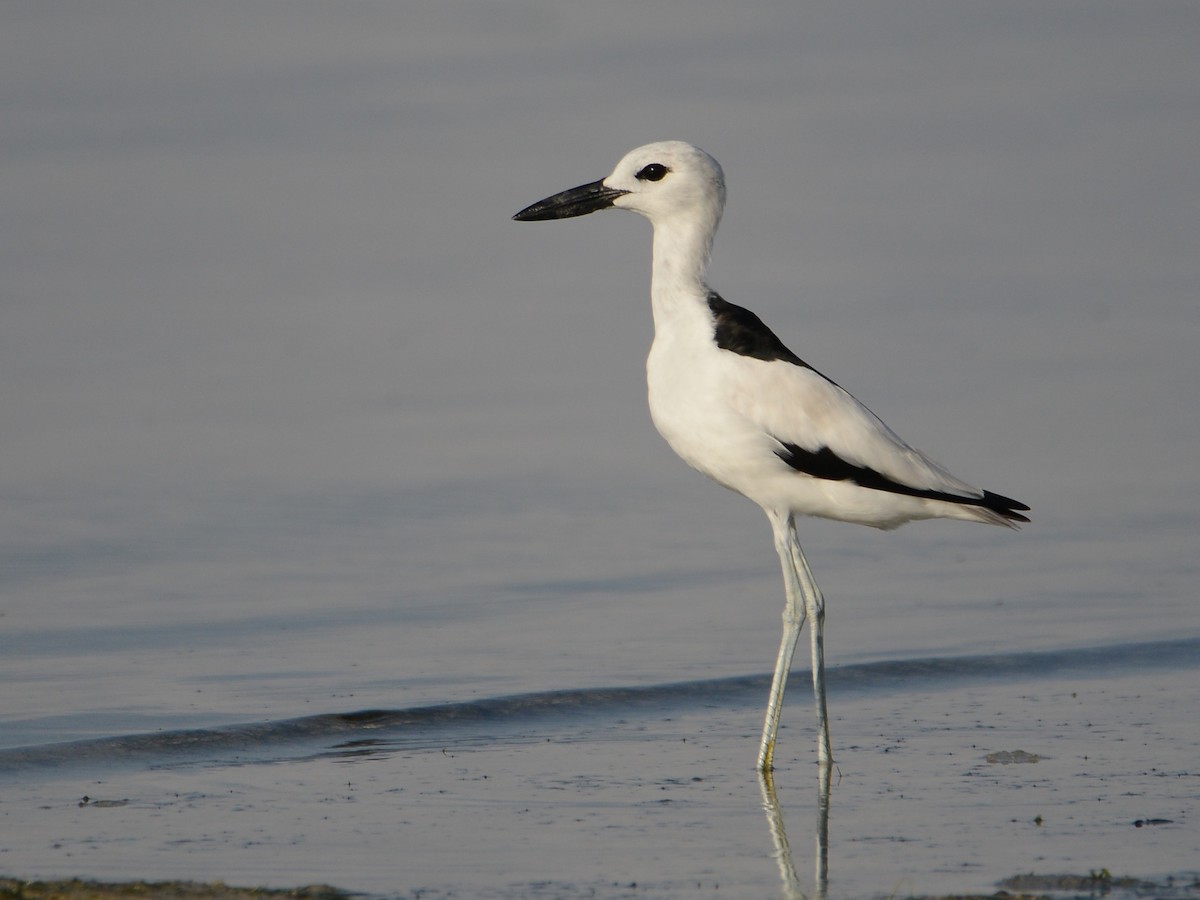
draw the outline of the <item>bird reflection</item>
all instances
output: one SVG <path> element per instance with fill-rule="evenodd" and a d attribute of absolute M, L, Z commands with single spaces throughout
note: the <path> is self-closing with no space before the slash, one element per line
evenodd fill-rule
<path fill-rule="evenodd" d="M 771 771 L 758 773 L 764 811 L 774 847 L 773 855 L 778 866 L 783 889 L 783 896 L 788 900 L 806 900 L 810 896 L 802 890 L 785 827 Z M 817 815 L 815 840 L 813 900 L 826 900 L 828 885 L 828 831 L 832 766 L 819 765 Z"/>

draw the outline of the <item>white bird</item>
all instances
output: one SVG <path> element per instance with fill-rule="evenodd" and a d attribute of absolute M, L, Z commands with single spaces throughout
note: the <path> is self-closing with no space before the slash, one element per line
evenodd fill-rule
<path fill-rule="evenodd" d="M 813 685 L 818 727 L 818 761 L 827 769 L 831 764 L 823 653 L 824 601 L 799 544 L 795 529 L 795 516 L 816 516 L 887 529 L 918 519 L 951 518 L 1012 527 L 1029 520 L 1017 511 L 1030 508 L 1012 499 L 972 487 L 905 442 L 854 397 L 792 353 L 753 312 L 726 302 L 704 281 L 712 244 L 725 203 L 724 173 L 716 160 L 695 146 L 677 141 L 651 143 L 629 152 L 606 178 L 556 194 L 523 209 L 513 219 L 531 221 L 576 217 L 611 207 L 643 214 L 653 225 L 651 300 L 655 333 L 647 362 L 649 406 L 654 425 L 677 454 L 693 468 L 757 503 L 769 517 L 782 567 L 786 596 L 782 634 L 757 761 L 760 772 L 771 772 L 784 691 L 793 654 L 806 617 L 810 622 Z"/>

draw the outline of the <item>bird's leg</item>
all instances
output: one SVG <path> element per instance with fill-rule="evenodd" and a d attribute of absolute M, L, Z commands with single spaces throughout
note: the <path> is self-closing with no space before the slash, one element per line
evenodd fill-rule
<path fill-rule="evenodd" d="M 793 523 L 789 521 L 790 554 L 803 598 L 807 617 L 810 623 L 811 654 L 813 689 L 818 728 L 818 763 L 826 769 L 832 765 L 831 745 L 828 721 L 824 661 L 824 599 L 796 537 Z"/>
<path fill-rule="evenodd" d="M 806 615 L 807 604 L 803 597 L 792 548 L 799 549 L 795 538 L 793 517 L 789 514 L 768 513 L 774 534 L 776 549 L 781 561 L 786 599 L 783 614 L 783 631 L 772 682 L 757 763 L 760 772 L 770 772 L 773 768 L 773 756 L 782 709 L 783 698 L 791 663 Z"/>

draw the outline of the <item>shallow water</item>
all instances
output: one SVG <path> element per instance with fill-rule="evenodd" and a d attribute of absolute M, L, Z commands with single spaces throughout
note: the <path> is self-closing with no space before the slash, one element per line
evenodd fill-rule
<path fill-rule="evenodd" d="M 1200 166 L 1200 16 L 1192 4 L 1019 4 L 712 2 L 326 4 L 299 0 L 96 8 L 70 0 L 0 9 L 0 603 L 0 868 L 21 875 L 334 883 L 374 892 L 685 894 L 697 889 L 767 897 L 785 890 L 752 761 L 783 597 L 767 524 L 759 510 L 687 471 L 654 434 L 645 411 L 643 360 L 650 336 L 646 223 L 616 214 L 542 226 L 511 223 L 510 214 L 547 193 L 601 177 L 630 146 L 676 136 L 699 143 L 725 164 L 730 202 L 714 253 L 713 286 L 759 313 L 790 346 L 961 477 L 1031 504 L 1033 523 L 1018 534 L 943 521 L 884 534 L 834 523 L 801 522 L 800 535 L 826 599 L 837 771 L 828 823 L 831 895 L 989 888 L 1022 871 L 1162 875 L 1194 869 L 1197 595 L 1200 291 Z M 799 671 L 788 701 L 777 800 L 799 872 L 811 871 L 815 789 L 808 704 Z"/>
<path fill-rule="evenodd" d="M 5 782 L 6 854 L 29 874 L 82 870 L 103 878 L 212 877 L 217 868 L 228 883 L 296 884 L 319 881 L 383 896 L 675 896 L 714 893 L 748 897 L 815 893 L 818 828 L 813 740 L 805 704 L 792 702 L 780 750 L 778 832 L 751 767 L 766 678 L 758 677 L 607 691 L 560 692 L 406 710 L 359 712 L 272 723 L 57 744 L 0 753 Z M 1017 874 L 1110 872 L 1191 886 L 1187 863 L 1200 858 L 1194 820 L 1200 795 L 1189 710 L 1195 706 L 1200 640 L 1057 653 L 935 659 L 845 667 L 830 672 L 836 756 L 824 865 L 830 896 L 994 891 L 999 880 Z"/>

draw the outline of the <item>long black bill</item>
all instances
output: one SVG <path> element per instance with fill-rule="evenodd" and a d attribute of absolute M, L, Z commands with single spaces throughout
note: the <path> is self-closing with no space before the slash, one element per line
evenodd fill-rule
<path fill-rule="evenodd" d="M 629 192 L 628 191 L 607 187 L 601 180 L 567 190 L 546 198 L 525 208 L 513 216 L 514 221 L 540 221 L 581 216 L 612 206 L 617 198 Z"/>

